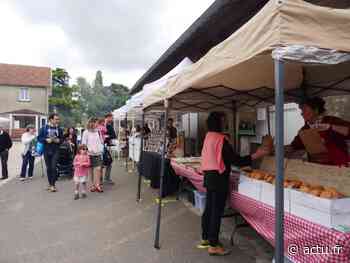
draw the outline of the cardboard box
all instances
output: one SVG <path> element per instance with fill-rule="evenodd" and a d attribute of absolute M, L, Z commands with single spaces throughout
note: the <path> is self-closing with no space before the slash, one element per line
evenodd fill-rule
<path fill-rule="evenodd" d="M 262 187 L 260 201 L 273 207 L 275 207 L 275 185 L 264 182 L 260 182 Z M 286 212 L 290 212 L 290 201 L 291 203 L 290 196 L 290 189 L 286 188 L 284 188 L 284 211 Z"/>
<path fill-rule="evenodd" d="M 314 154 L 327 153 L 327 149 L 322 138 L 321 137 L 318 130 L 316 129 L 307 129 L 299 132 L 299 136 L 303 143 L 306 149 L 309 154 Z"/>
<path fill-rule="evenodd" d="M 252 179 L 243 175 L 240 176 L 240 181 L 238 187 L 238 192 L 241 194 L 249 197 L 259 201 L 261 196 L 261 189 L 262 185 L 261 184 L 262 182 L 258 180 L 254 179 Z"/>

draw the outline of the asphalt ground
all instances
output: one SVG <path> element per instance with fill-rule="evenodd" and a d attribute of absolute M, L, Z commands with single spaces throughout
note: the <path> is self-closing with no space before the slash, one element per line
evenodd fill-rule
<path fill-rule="evenodd" d="M 179 201 L 166 203 L 163 208 L 161 230 L 161 247 L 158 251 L 154 247 L 154 237 L 157 207 L 155 201 L 158 192 L 142 183 L 142 202 L 136 203 L 137 174 L 127 173 L 120 163 L 115 161 L 112 172 L 112 178 L 117 183 L 113 186 L 105 186 L 105 193 L 89 193 L 86 199 L 73 200 L 73 180 L 61 180 L 57 182 L 58 193 L 50 193 L 45 190 L 47 186 L 47 179 L 42 174 L 40 163 L 37 163 L 33 180 L 22 182 L 15 178 L 0 187 L 0 263 L 99 263 L 140 262 L 149 263 L 157 262 L 161 263 L 180 262 L 271 262 L 273 250 L 271 246 L 266 242 L 251 228 L 243 228 L 238 231 L 235 240 L 235 244 L 230 255 L 223 257 L 210 257 L 205 250 L 200 250 L 195 247 L 200 237 L 200 216 L 187 202 Z M 233 227 L 233 218 L 228 218 L 223 221 L 222 232 L 222 242 L 229 246 L 228 239 Z"/>

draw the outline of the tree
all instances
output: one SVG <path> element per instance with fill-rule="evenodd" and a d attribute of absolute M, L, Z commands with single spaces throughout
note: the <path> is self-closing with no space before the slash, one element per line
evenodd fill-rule
<path fill-rule="evenodd" d="M 75 87 L 69 86 L 69 76 L 68 72 L 64 69 L 60 68 L 56 68 L 56 69 L 52 71 L 52 83 L 53 85 L 52 90 L 52 94 L 49 99 L 49 108 L 50 112 L 56 112 L 62 116 L 62 124 L 67 127 L 74 125 L 79 116 L 74 116 L 73 112 L 80 105 L 74 98 L 73 94 L 77 91 Z"/>
<path fill-rule="evenodd" d="M 119 84 L 112 84 L 109 86 L 103 86 L 103 79 L 101 71 L 97 71 L 95 79 L 91 86 L 84 77 L 77 78 L 77 84 L 70 86 L 68 73 L 63 69 L 58 68 L 52 72 L 53 88 L 53 93 L 49 100 L 51 112 L 55 111 L 61 115 L 62 122 L 65 127 L 75 126 L 78 124 L 85 124 L 90 117 L 102 117 L 107 113 L 112 111 L 124 105 L 129 96 L 129 90 L 126 86 Z"/>
<path fill-rule="evenodd" d="M 96 91 L 100 91 L 99 92 L 103 90 L 103 80 L 102 73 L 99 69 L 96 73 L 95 79 L 93 83 L 93 87 Z"/>
<path fill-rule="evenodd" d="M 119 84 L 114 84 L 114 83 L 109 86 L 103 86 L 103 79 L 101 71 L 97 71 L 95 78 L 91 87 L 84 78 L 78 78 L 77 82 L 79 87 L 78 90 L 80 90 L 81 100 L 83 104 L 85 116 L 88 118 L 91 117 L 101 117 L 107 113 L 112 111 L 124 105 L 126 101 L 129 97 L 129 90 L 126 86 Z"/>

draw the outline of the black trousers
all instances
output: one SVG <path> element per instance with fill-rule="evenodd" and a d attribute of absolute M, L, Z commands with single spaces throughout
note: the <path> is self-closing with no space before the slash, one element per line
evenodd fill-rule
<path fill-rule="evenodd" d="M 57 163 L 59 155 L 58 156 L 58 151 L 54 151 L 56 152 L 52 152 L 44 153 L 44 157 L 46 166 L 47 172 L 48 181 L 50 186 L 55 186 L 55 185 L 57 178 L 57 171 L 56 166 L 57 168 Z"/>
<path fill-rule="evenodd" d="M 20 177 L 25 178 L 26 176 L 27 168 L 29 163 L 28 173 L 28 176 L 31 177 L 33 176 L 33 172 L 34 166 L 35 157 L 33 156 L 32 155 L 30 151 L 28 151 L 23 157 L 23 159 L 21 171 Z"/>
<path fill-rule="evenodd" d="M 8 168 L 7 164 L 8 160 L 8 152 L 9 154 L 8 150 L 5 150 L 1 152 L 0 155 L 2 170 L 2 178 L 8 178 Z"/>
<path fill-rule="evenodd" d="M 228 191 L 219 191 L 207 190 L 206 203 L 205 209 L 202 218 L 202 240 L 209 240 L 210 246 L 214 246 L 218 245 L 221 222 L 222 215 L 223 215 L 227 197 Z"/>

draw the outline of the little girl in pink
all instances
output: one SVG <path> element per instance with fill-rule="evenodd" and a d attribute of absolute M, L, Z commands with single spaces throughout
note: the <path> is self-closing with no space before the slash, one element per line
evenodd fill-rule
<path fill-rule="evenodd" d="M 79 198 L 79 191 L 81 185 L 81 196 L 82 198 L 86 198 L 87 185 L 89 169 L 90 165 L 90 158 L 87 151 L 87 146 L 83 144 L 78 147 L 78 152 L 74 159 L 74 181 L 75 185 L 74 200 L 80 199 Z"/>

